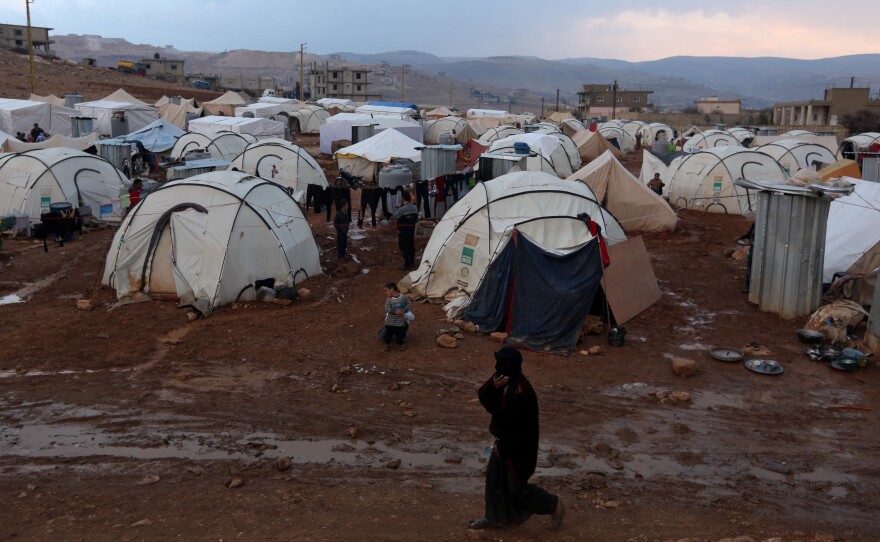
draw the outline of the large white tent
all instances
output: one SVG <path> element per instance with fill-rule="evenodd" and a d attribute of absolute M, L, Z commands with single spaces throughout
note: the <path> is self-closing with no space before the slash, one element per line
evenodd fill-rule
<path fill-rule="evenodd" d="M 582 130 L 574 133 L 571 137 L 578 150 L 579 156 L 584 163 L 594 160 L 607 151 L 611 152 L 614 156 L 618 157 L 622 156 L 622 152 L 618 148 L 614 146 L 604 137 L 600 133 L 587 130 Z"/>
<path fill-rule="evenodd" d="M 564 133 L 574 138 L 574 134 L 583 131 L 588 131 L 588 129 L 583 123 L 576 119 L 570 118 L 571 119 L 566 119 L 561 122 L 561 128 Z"/>
<path fill-rule="evenodd" d="M 413 109 L 404 107 L 373 105 L 361 105 L 355 109 L 355 113 L 362 113 L 376 115 L 383 115 L 392 116 L 398 118 L 416 117 L 417 111 Z"/>
<path fill-rule="evenodd" d="M 375 179 L 380 165 L 390 163 L 392 159 L 406 159 L 416 162 L 421 162 L 421 151 L 416 149 L 422 144 L 393 129 L 387 129 L 372 137 L 351 146 L 338 150 L 335 155 L 338 161 L 340 170 L 345 170 L 357 176 L 361 176 L 367 180 Z"/>
<path fill-rule="evenodd" d="M 320 126 L 320 134 L 319 139 L 321 153 L 331 154 L 333 142 L 338 141 L 352 141 L 352 126 L 367 125 L 374 125 L 374 135 L 388 129 L 394 129 L 419 142 L 423 142 L 423 129 L 420 124 L 410 119 L 402 119 L 386 116 L 374 116 L 366 114 L 352 113 L 339 113 L 328 118 L 325 123 Z"/>
<path fill-rule="evenodd" d="M 291 123 L 290 121 L 291 130 L 297 133 L 319 133 L 321 126 L 326 123 L 327 119 L 331 116 L 329 111 L 320 106 L 308 104 L 310 105 L 304 105 L 295 110 L 290 113 Z"/>
<path fill-rule="evenodd" d="M 194 98 L 187 99 L 177 96 L 179 103 L 174 103 L 168 96 L 164 96 L 154 104 L 158 109 L 160 119 L 178 128 L 185 129 L 187 124 L 188 119 L 201 117 L 203 111 L 203 107 L 197 107 Z"/>
<path fill-rule="evenodd" d="M 570 251 L 593 239 L 582 220 L 577 219 L 577 214 L 586 213 L 602 226 L 603 234 L 610 246 L 627 238 L 624 231 L 609 213 L 601 208 L 595 195 L 584 183 L 566 181 L 542 172 L 515 172 L 479 184 L 447 211 L 435 227 L 422 255 L 418 269 L 408 274 L 401 285 L 428 299 L 442 299 L 451 292 L 458 291 L 471 295 L 477 290 L 485 276 L 487 268 L 507 244 L 515 228 L 545 250 Z"/>
<path fill-rule="evenodd" d="M 683 148 L 684 152 L 697 152 L 714 148 L 727 146 L 742 147 L 740 141 L 735 135 L 723 130 L 708 130 L 696 133 L 685 142 Z"/>
<path fill-rule="evenodd" d="M 28 216 L 31 221 L 39 221 L 41 213 L 46 211 L 50 203 L 69 202 L 76 208 L 86 206 L 90 207 L 93 216 L 109 221 L 118 220 L 113 211 L 113 200 L 119 200 L 119 192 L 124 180 L 123 174 L 101 157 L 66 148 L 49 148 L 7 155 L 0 163 L 0 215 L 10 214 L 14 212 Z"/>
<path fill-rule="evenodd" d="M 83 151 L 94 145 L 99 138 L 98 133 L 93 133 L 77 138 L 64 136 L 56 133 L 52 135 L 45 141 L 32 143 L 23 142 L 11 137 L 4 142 L 2 140 L 2 134 L 0 134 L 0 148 L 3 152 L 18 153 L 41 149 L 54 148 L 66 148 L 76 150 Z"/>
<path fill-rule="evenodd" d="M 76 110 L 59 105 L 38 101 L 11 99 L 0 99 L 0 130 L 13 136 L 19 132 L 29 135 L 35 123 L 39 124 L 44 131 L 51 135 L 57 134 L 65 136 L 71 136 L 71 124 L 70 117 L 77 114 Z"/>
<path fill-rule="evenodd" d="M 230 132 L 220 132 L 212 135 L 190 132 L 180 137 L 169 154 L 172 159 L 181 159 L 190 151 L 200 150 L 209 152 L 213 158 L 230 161 L 240 154 L 248 145 L 257 141 L 255 137 L 248 134 L 241 134 Z"/>
<path fill-rule="evenodd" d="M 838 155 L 840 158 L 855 159 L 855 154 L 861 151 L 869 150 L 875 144 L 880 145 L 880 133 L 876 132 L 865 132 L 867 133 L 855 134 L 845 139 L 839 144 Z"/>
<path fill-rule="evenodd" d="M 650 123 L 645 125 L 641 128 L 642 138 L 642 145 L 649 148 L 654 141 L 662 141 L 669 142 L 674 139 L 674 130 L 666 124 L 662 123 Z"/>
<path fill-rule="evenodd" d="M 270 180 L 288 189 L 297 201 L 302 202 L 304 197 L 307 185 L 312 184 L 325 188 L 329 185 L 322 169 L 315 159 L 299 146 L 281 139 L 267 139 L 248 145 L 243 152 L 232 161 L 229 169 L 235 168 L 240 171 L 266 179 Z M 276 172 L 272 171 L 274 165 Z"/>
<path fill-rule="evenodd" d="M 833 200 L 830 207 L 827 222 L 823 282 L 830 283 L 835 273 L 844 273 L 865 274 L 870 273 L 880 266 L 880 184 L 846 177 L 843 179 L 855 185 L 853 193 Z"/>
<path fill-rule="evenodd" d="M 235 112 L 235 117 L 256 118 L 262 118 L 281 121 L 286 123 L 288 119 L 280 119 L 280 114 L 284 109 L 282 104 L 257 102 L 252 104 L 236 107 Z"/>
<path fill-rule="evenodd" d="M 426 121 L 423 126 L 425 143 L 433 145 L 440 143 L 439 138 L 441 134 L 445 133 L 454 134 L 456 142 L 464 145 L 468 141 L 477 137 L 465 119 L 453 116 L 449 116 L 433 120 Z"/>
<path fill-rule="evenodd" d="M 189 125 L 190 132 L 202 133 L 209 136 L 213 136 L 222 132 L 230 132 L 251 135 L 259 139 L 273 137 L 283 137 L 285 133 L 285 124 L 281 122 L 262 118 L 253 118 L 218 116 L 208 116 L 191 121 Z"/>
<path fill-rule="evenodd" d="M 815 161 L 825 165 L 834 164 L 837 160 L 834 154 L 822 145 L 811 143 L 805 140 L 792 138 L 765 144 L 756 149 L 771 156 L 779 162 L 789 175 L 794 175 L 799 169 L 810 169 Z"/>
<path fill-rule="evenodd" d="M 525 132 L 521 129 L 508 125 L 502 125 L 488 129 L 479 136 L 478 141 L 482 146 L 490 146 L 493 142 L 510 136 L 524 134 Z"/>
<path fill-rule="evenodd" d="M 239 172 L 213 172 L 165 184 L 142 201 L 129 212 L 111 243 L 104 270 L 102 283 L 115 289 L 118 297 L 123 298 L 143 292 L 156 297 L 178 297 L 182 306 L 191 305 L 204 314 L 209 314 L 218 306 L 240 300 L 253 300 L 256 296 L 256 282 L 272 278 L 277 283 L 292 285 L 321 272 L 318 249 L 308 222 L 295 202 L 280 185 Z"/>
<path fill-rule="evenodd" d="M 608 151 L 570 176 L 567 180 L 583 182 L 592 190 L 601 205 L 614 215 L 625 231 L 670 231 L 675 229 L 678 219 L 675 213 L 664 199 L 642 184 L 617 160 L 612 152 Z"/>
<path fill-rule="evenodd" d="M 241 106 L 247 105 L 247 103 L 241 95 L 233 91 L 229 91 L 221 96 L 210 101 L 203 103 L 204 111 L 210 115 L 227 116 L 234 116 L 235 108 Z"/>
<path fill-rule="evenodd" d="M 759 135 L 755 136 L 750 145 L 751 148 L 759 148 L 764 145 L 790 139 L 821 145 L 827 149 L 833 154 L 837 154 L 839 145 L 836 137 L 832 135 L 817 135 L 812 132 L 793 130 L 794 134 L 785 135 L 763 136 Z"/>
<path fill-rule="evenodd" d="M 601 124 L 598 128 L 598 132 L 623 153 L 632 152 L 635 148 L 635 141 L 633 137 L 616 122 L 611 121 Z"/>
<path fill-rule="evenodd" d="M 762 152 L 745 148 L 738 145 L 720 147 L 681 156 L 672 161 L 668 169 L 667 192 L 669 202 L 675 206 L 708 212 L 749 215 L 756 211 L 756 196 L 754 192 L 735 185 L 734 181 L 740 178 L 755 181 L 774 183 L 784 183 L 787 177 L 783 168 L 774 158 Z"/>
<path fill-rule="evenodd" d="M 118 101 L 100 100 L 89 102 L 84 102 L 74 105 L 80 115 L 94 118 L 93 129 L 101 134 L 112 135 L 112 124 L 111 119 L 115 116 L 122 116 L 127 119 L 127 133 L 138 131 L 159 119 L 159 113 L 156 107 L 145 104 L 141 105 Z"/>
<path fill-rule="evenodd" d="M 532 151 L 543 157 L 550 165 L 553 171 L 561 178 L 566 178 L 580 167 L 580 157 L 576 154 L 576 163 L 572 163 L 572 158 L 560 138 L 550 135 L 534 133 L 513 135 L 494 141 L 491 145 L 488 152 L 514 152 L 516 143 L 526 143 Z"/>

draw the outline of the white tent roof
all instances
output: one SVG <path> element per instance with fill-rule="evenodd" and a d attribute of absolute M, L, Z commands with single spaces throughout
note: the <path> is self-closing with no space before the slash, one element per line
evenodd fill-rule
<path fill-rule="evenodd" d="M 601 209 L 596 197 L 586 184 L 562 180 L 543 172 L 515 172 L 479 184 L 447 211 L 440 222 L 436 225 L 423 253 L 419 268 L 408 275 L 412 290 L 431 299 L 440 299 L 452 290 L 460 290 L 470 295 L 478 289 L 488 266 L 506 245 L 514 228 L 518 229 L 536 243 L 548 250 L 573 250 L 592 239 L 584 223 L 575 217 L 581 213 L 587 213 L 600 224 L 609 245 L 625 240 L 625 233 L 611 215 Z M 462 256 L 464 246 L 473 251 L 472 257 L 465 260 Z"/>
<path fill-rule="evenodd" d="M 234 105 L 232 106 L 246 105 L 247 103 L 241 95 L 233 91 L 227 91 L 226 93 L 219 97 L 204 103 L 204 105 L 210 104 L 217 105 Z"/>
<path fill-rule="evenodd" d="M 34 150 L 52 148 L 64 148 L 82 151 L 94 145 L 95 142 L 99 140 L 99 134 L 93 133 L 77 138 L 64 136 L 56 133 L 52 135 L 46 140 L 41 142 L 29 143 L 20 141 L 14 138 L 10 138 L 4 143 L 0 140 L 0 148 L 7 152 L 19 153 Z"/>
<path fill-rule="evenodd" d="M 535 152 L 546 158 L 557 175 L 563 178 L 570 176 L 580 165 L 580 157 L 576 156 L 577 162 L 572 164 L 572 158 L 566 149 L 561 139 L 553 135 L 533 133 L 513 135 L 494 141 L 489 148 L 489 152 L 494 152 L 502 150 L 513 150 L 515 143 L 520 142 L 528 144 L 532 152 Z M 577 153 L 576 146 L 572 152 Z"/>
<path fill-rule="evenodd" d="M 706 130 L 708 131 L 699 132 L 695 134 L 684 143 L 683 150 L 686 152 L 698 152 L 701 150 L 706 150 L 718 147 L 731 146 L 742 147 L 741 143 L 737 136 L 727 131 L 719 130 Z"/>
<path fill-rule="evenodd" d="M 75 109 L 44 102 L 36 101 L 0 98 L 0 130 L 13 135 L 19 132 L 30 133 L 34 123 L 38 123 L 47 133 L 52 134 L 71 135 L 70 116 L 78 113 Z"/>
<path fill-rule="evenodd" d="M 285 125 L 281 122 L 263 118 L 252 118 L 217 116 L 208 116 L 191 121 L 189 125 L 190 131 L 212 136 L 220 132 L 227 131 L 242 134 L 249 134 L 259 138 L 284 136 Z"/>
<path fill-rule="evenodd" d="M 374 126 L 374 135 L 388 129 L 393 129 L 420 143 L 423 142 L 423 128 L 419 123 L 409 118 L 403 119 L 387 116 L 374 116 L 366 114 L 350 113 L 339 113 L 328 118 L 326 122 L 320 126 L 320 149 L 322 153 L 331 154 L 333 142 L 341 140 L 351 140 L 352 135 L 351 126 L 370 124 Z"/>
<path fill-rule="evenodd" d="M 423 126 L 425 133 L 425 142 L 428 144 L 439 144 L 439 136 L 444 133 L 454 133 L 457 142 L 463 144 L 476 136 L 465 119 L 453 116 L 445 117 L 426 121 Z"/>
<path fill-rule="evenodd" d="M 121 299 L 142 291 L 152 294 L 176 294 L 184 305 L 191 305 L 207 315 L 216 307 L 239 300 L 255 299 L 255 281 L 267 279 L 292 285 L 321 272 L 318 250 L 308 222 L 295 202 L 280 185 L 239 172 L 213 172 L 165 184 L 140 202 L 126 217 L 115 236 L 108 253 L 102 283 L 114 288 Z"/>
<path fill-rule="evenodd" d="M 830 283 L 835 273 L 847 271 L 868 253 L 876 251 L 880 240 L 880 184 L 846 177 L 843 179 L 854 184 L 856 188 L 852 194 L 835 199 L 830 206 L 827 222 L 823 282 Z"/>
<path fill-rule="evenodd" d="M 400 118 L 407 117 L 414 117 L 417 113 L 417 111 L 413 109 L 404 107 L 369 105 L 362 105 L 355 109 L 355 113 L 367 113 L 377 115 L 383 115 L 396 116 Z"/>
<path fill-rule="evenodd" d="M 387 163 L 394 159 L 408 159 L 415 162 L 421 162 L 421 152 L 415 149 L 422 144 L 395 130 L 384 130 L 378 134 L 354 145 L 341 149 L 336 154 L 336 158 L 363 158 L 376 163 Z"/>
<path fill-rule="evenodd" d="M 287 98 L 279 97 L 260 97 L 258 100 L 259 103 L 280 104 L 290 105 L 303 103 L 296 99 Z"/>
<path fill-rule="evenodd" d="M 843 151 L 849 149 L 857 151 L 870 148 L 873 143 L 880 143 L 880 133 L 874 132 L 865 132 L 867 133 L 855 134 L 845 139 L 840 143 L 838 155 L 842 157 Z"/>
<path fill-rule="evenodd" d="M 315 102 L 325 107 L 329 107 L 335 105 L 354 105 L 353 101 L 348 99 L 330 98 L 321 98 Z"/>
<path fill-rule="evenodd" d="M 789 174 L 794 175 L 799 169 L 809 169 L 814 161 L 827 165 L 835 163 L 837 159 L 833 152 L 823 146 L 800 139 L 791 138 L 765 144 L 756 149 L 771 156 L 778 161 Z"/>
<path fill-rule="evenodd" d="M 315 159 L 299 146 L 281 139 L 267 139 L 248 145 L 242 153 L 233 160 L 228 169 L 236 168 L 237 170 L 269 180 L 290 189 L 298 201 L 302 202 L 307 185 L 311 184 L 325 187 L 329 185 L 322 169 Z M 272 171 L 273 165 L 278 172 L 273 175 Z"/>
<path fill-rule="evenodd" d="M 129 133 L 137 131 L 159 119 L 158 108 L 141 103 L 133 103 L 122 101 L 100 100 L 98 101 L 77 103 L 75 107 L 80 115 L 95 118 L 94 130 L 102 134 L 112 134 L 111 120 L 115 113 L 122 112 L 128 120 L 128 129 Z"/>
<path fill-rule="evenodd" d="M 598 128 L 598 132 L 609 141 L 616 142 L 620 151 L 624 153 L 632 152 L 635 148 L 635 141 L 631 135 L 616 122 L 612 121 L 601 124 Z"/>
<path fill-rule="evenodd" d="M 134 97 L 122 88 L 120 88 L 104 98 L 100 101 L 117 102 L 121 102 L 134 105 L 147 106 L 148 104 Z"/>
<path fill-rule="evenodd" d="M 483 132 L 478 139 L 479 143 L 484 146 L 490 146 L 492 142 L 511 136 L 523 134 L 526 133 L 521 129 L 508 125 L 502 125 L 500 126 L 492 127 Z"/>
<path fill-rule="evenodd" d="M 28 99 L 30 101 L 36 101 L 40 102 L 49 103 L 53 105 L 61 106 L 65 106 L 66 104 L 65 100 L 56 96 L 53 94 L 46 96 L 42 96 L 31 93 Z"/>

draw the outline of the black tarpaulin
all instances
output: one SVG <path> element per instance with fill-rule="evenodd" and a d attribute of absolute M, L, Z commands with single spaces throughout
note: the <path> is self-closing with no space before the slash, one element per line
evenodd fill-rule
<path fill-rule="evenodd" d="M 579 249 L 564 255 L 547 252 L 514 229 L 509 243 L 490 265 L 483 280 L 463 314 L 464 319 L 472 322 L 485 332 L 504 331 L 510 334 L 507 342 L 522 345 L 532 350 L 561 353 L 568 353 L 575 347 L 582 327 L 592 305 L 602 277 L 602 264 L 597 237 Z"/>

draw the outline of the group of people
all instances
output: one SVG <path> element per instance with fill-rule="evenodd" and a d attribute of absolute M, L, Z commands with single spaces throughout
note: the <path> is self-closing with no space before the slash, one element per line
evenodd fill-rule
<path fill-rule="evenodd" d="M 22 132 L 16 132 L 16 138 L 20 141 L 30 143 L 36 143 L 45 141 L 50 136 L 40 127 L 38 123 L 34 123 L 33 127 L 29 134 Z"/>

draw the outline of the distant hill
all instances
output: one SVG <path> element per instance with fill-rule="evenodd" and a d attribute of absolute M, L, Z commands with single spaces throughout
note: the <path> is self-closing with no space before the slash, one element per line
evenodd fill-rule
<path fill-rule="evenodd" d="M 418 51 L 405 50 L 371 54 L 360 54 L 348 52 L 342 52 L 325 55 L 328 57 L 337 57 L 343 60 L 360 64 L 378 64 L 385 63 L 393 65 L 420 65 L 443 64 L 444 60 L 441 58 L 431 54 Z"/>

